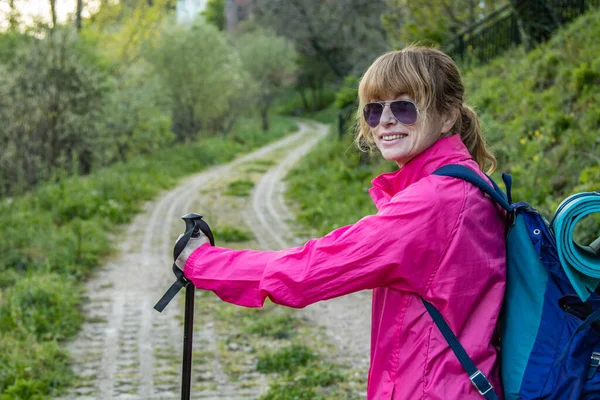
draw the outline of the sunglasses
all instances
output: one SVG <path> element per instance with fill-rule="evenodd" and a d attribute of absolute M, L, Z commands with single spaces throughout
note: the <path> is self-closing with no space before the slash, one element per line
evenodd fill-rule
<path fill-rule="evenodd" d="M 373 102 L 365 104 L 363 111 L 363 116 L 366 122 L 370 127 L 374 128 L 379 125 L 383 111 L 386 105 L 390 105 L 390 110 L 397 121 L 404 125 L 411 125 L 416 122 L 418 115 L 418 111 L 417 107 L 413 102 L 405 100 L 397 100 L 393 101 Z"/>

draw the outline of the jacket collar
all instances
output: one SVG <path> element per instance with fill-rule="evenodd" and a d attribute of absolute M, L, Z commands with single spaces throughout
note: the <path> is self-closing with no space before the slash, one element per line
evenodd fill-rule
<path fill-rule="evenodd" d="M 370 195 L 378 208 L 383 205 L 389 202 L 393 196 L 407 187 L 425 177 L 429 176 L 437 169 L 445 165 L 472 159 L 472 157 L 461 139 L 459 133 L 454 135 L 440 139 L 427 149 L 412 159 L 400 169 L 396 171 L 382 174 L 371 181 L 373 186 L 369 191 Z"/>

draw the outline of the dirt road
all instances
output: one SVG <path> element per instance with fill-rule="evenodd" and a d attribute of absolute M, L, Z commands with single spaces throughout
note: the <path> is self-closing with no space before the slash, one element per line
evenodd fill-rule
<path fill-rule="evenodd" d="M 289 169 L 326 134 L 326 125 L 301 122 L 297 133 L 237 159 L 228 164 L 212 168 L 183 180 L 177 187 L 165 193 L 153 202 L 149 202 L 119 238 L 118 252 L 86 284 L 88 300 L 85 305 L 87 320 L 77 338 L 68 345 L 76 373 L 81 377 L 77 385 L 64 399 L 179 399 L 182 326 L 182 308 L 181 295 L 159 315 L 152 307 L 173 281 L 170 256 L 174 240 L 183 228 L 180 216 L 194 210 L 201 210 L 212 226 L 244 224 L 251 228 L 257 239 L 249 245 L 264 249 L 277 249 L 300 244 L 292 228 L 291 215 L 285 203 L 283 179 Z M 229 377 L 219 357 L 218 334 L 210 315 L 200 315 L 195 326 L 193 399 L 254 399 L 266 390 L 265 377 L 255 372 L 252 365 L 241 366 L 243 379 Z M 353 366 L 364 374 L 368 365 L 368 349 L 370 304 L 367 292 L 311 306 L 300 312 L 315 323 L 322 326 L 339 351 L 332 358 Z M 234 198 L 222 195 L 225 185 L 243 175 L 257 182 L 250 197 Z"/>

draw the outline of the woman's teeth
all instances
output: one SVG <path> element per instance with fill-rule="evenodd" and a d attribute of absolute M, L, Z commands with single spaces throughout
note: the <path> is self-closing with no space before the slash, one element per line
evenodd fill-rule
<path fill-rule="evenodd" d="M 392 135 L 385 135 L 381 138 L 385 141 L 389 141 L 399 139 L 408 136 L 407 134 L 396 134 Z"/>

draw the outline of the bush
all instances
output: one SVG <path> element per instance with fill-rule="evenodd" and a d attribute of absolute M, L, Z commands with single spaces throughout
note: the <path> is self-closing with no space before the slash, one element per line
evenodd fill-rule
<path fill-rule="evenodd" d="M 75 334 L 83 318 L 78 309 L 81 298 L 78 282 L 102 261 L 103 257 L 111 251 L 110 234 L 116 231 L 118 224 L 129 222 L 145 200 L 149 200 L 160 191 L 173 185 L 183 176 L 196 172 L 213 164 L 230 160 L 236 155 L 284 135 L 296 126 L 294 122 L 274 116 L 273 128 L 266 134 L 255 134 L 251 131 L 261 131 L 258 121 L 244 120 L 244 128 L 237 143 L 218 137 L 165 149 L 151 158 L 139 156 L 97 171 L 85 177 L 61 178 L 57 182 L 43 184 L 20 198 L 0 200 L 0 392 L 4 395 L 0 399 L 42 398 L 68 384 L 71 378 L 66 358 L 55 342 Z M 15 351 L 4 351 L 9 347 Z"/>
<path fill-rule="evenodd" d="M 23 337 L 32 336 L 38 340 L 57 340 L 69 337 L 76 333 L 82 321 L 82 317 L 78 310 L 80 299 L 79 290 L 72 281 L 55 274 L 32 274 L 17 281 L 15 285 L 5 292 L 6 300 L 0 307 L 0 330 L 7 332 L 12 332 Z"/>
<path fill-rule="evenodd" d="M 41 39 L 31 40 L 31 44 L 20 49 L 6 66 L 0 64 L 0 140 L 3 144 L 3 152 L 0 158 L 0 195 L 20 192 L 32 185 L 61 173 L 88 173 L 98 160 L 96 156 L 103 153 L 103 149 L 97 146 L 96 122 L 102 120 L 102 100 L 108 88 L 106 73 L 96 60 L 95 49 L 84 46 L 81 39 L 70 29 L 57 29 L 53 34 Z"/>
<path fill-rule="evenodd" d="M 39 342 L 33 337 L 28 337 L 18 340 L 5 333 L 0 333 L 0 400 L 41 399 L 45 398 L 49 394 L 54 394 L 61 388 L 71 383 L 73 379 L 73 375 L 68 365 L 68 355 L 55 341 Z"/>

